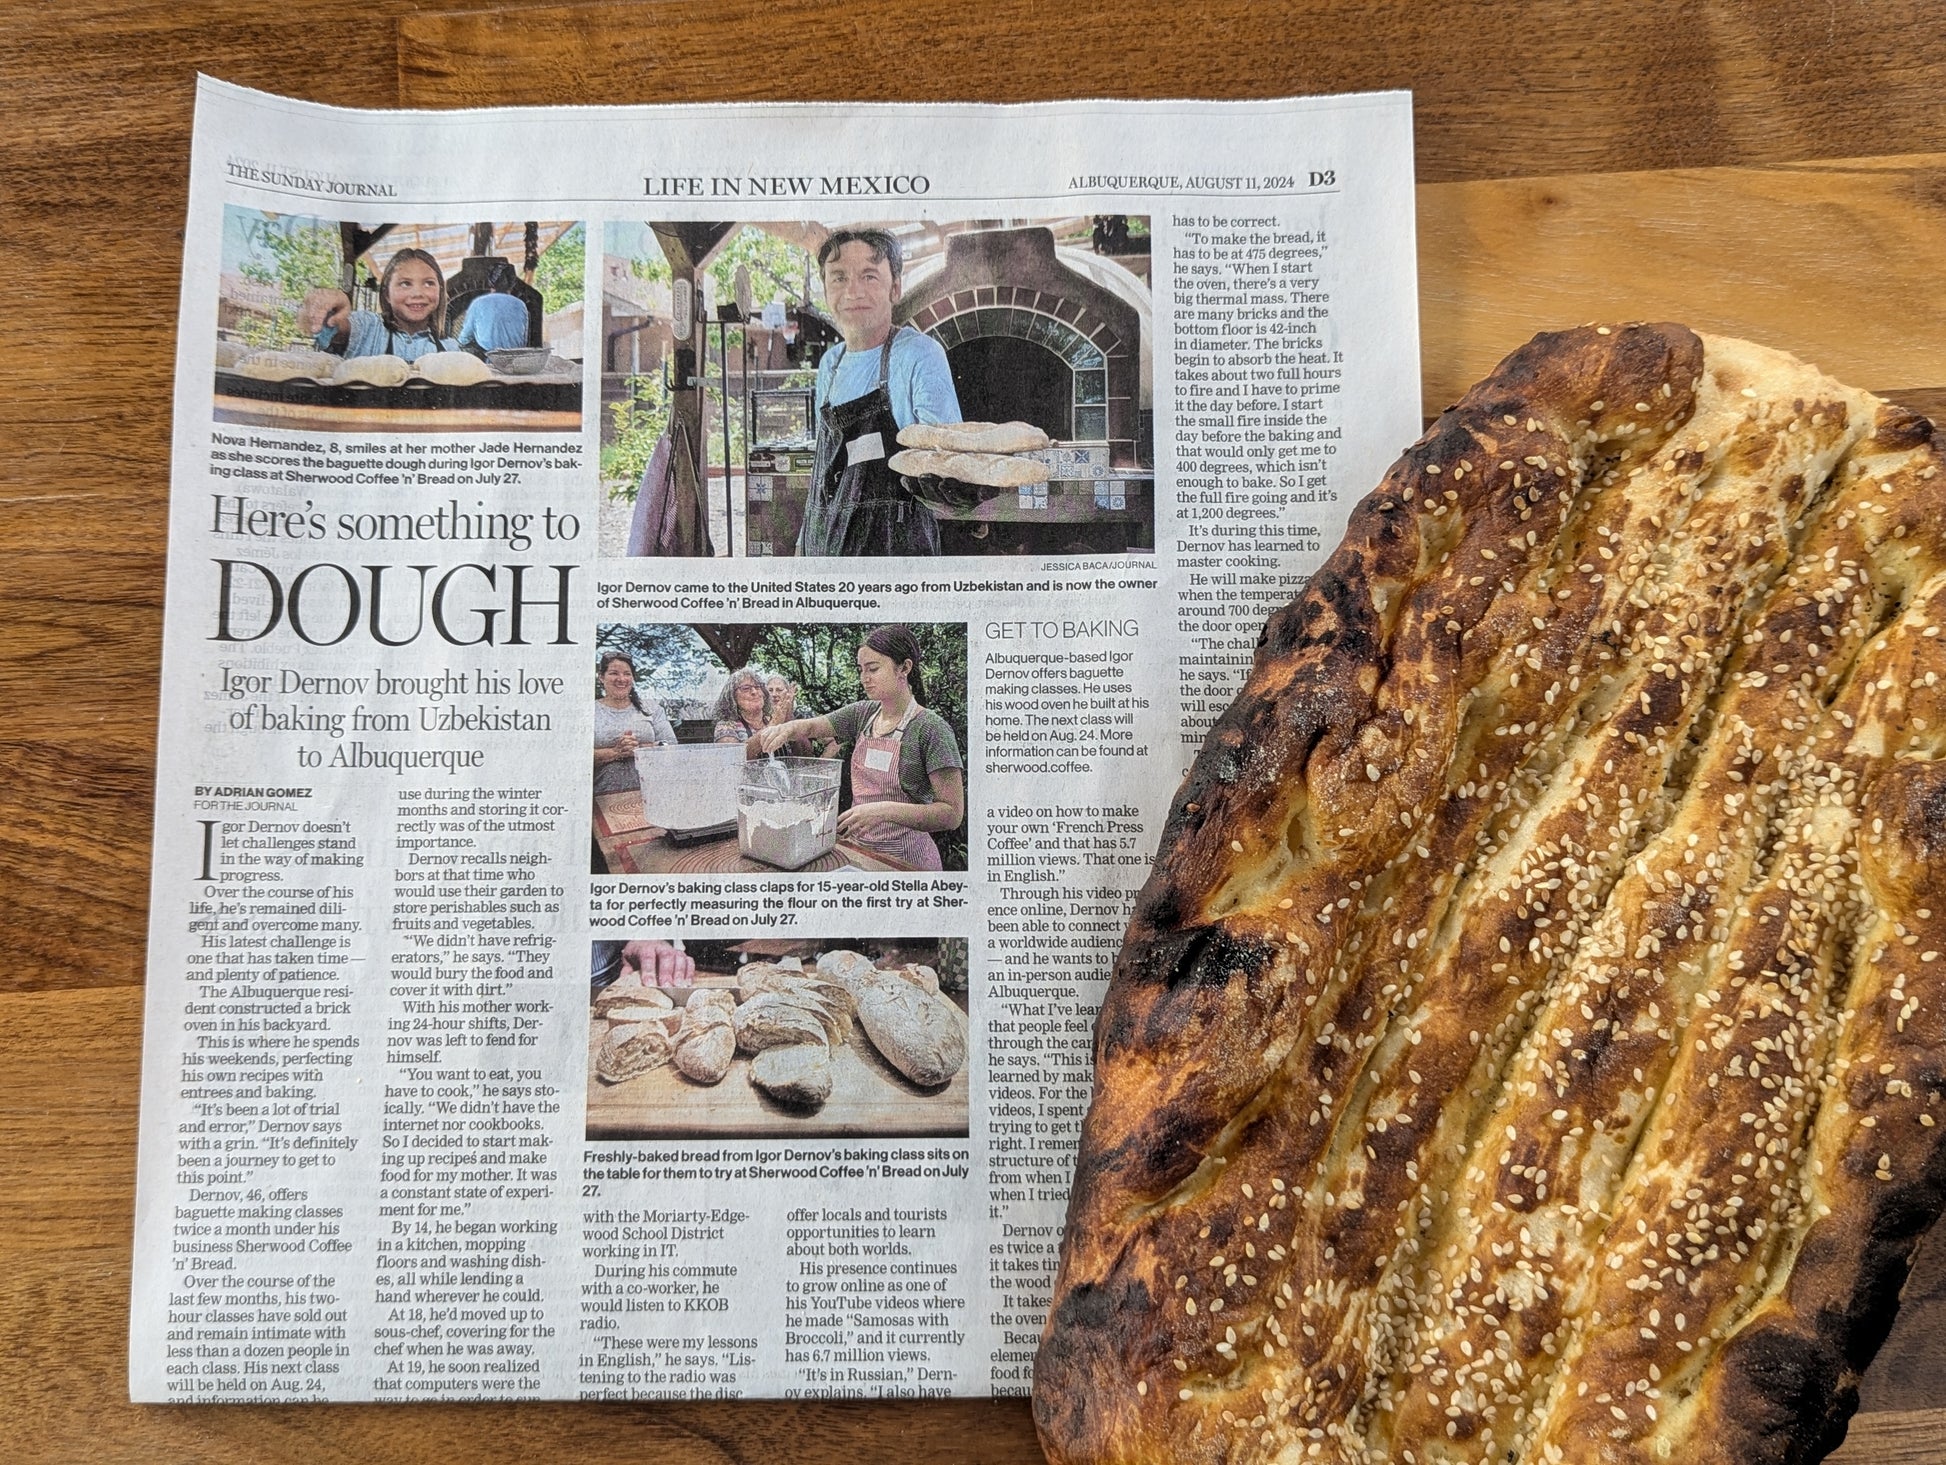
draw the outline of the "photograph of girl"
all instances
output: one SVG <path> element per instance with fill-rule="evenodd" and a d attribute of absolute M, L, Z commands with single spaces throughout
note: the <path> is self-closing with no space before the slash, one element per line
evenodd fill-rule
<path fill-rule="evenodd" d="M 564 431 L 579 428 L 586 229 L 580 223 L 532 221 L 464 224 L 360 224 L 234 208 L 226 209 L 215 350 L 217 421 L 240 424 L 338 430 L 509 428 Z"/>
<path fill-rule="evenodd" d="M 593 810 L 594 873 L 617 875 L 956 870 L 966 869 L 966 633 L 964 625 L 652 625 L 601 625 Z M 639 712 L 627 694 L 662 716 Z"/>
<path fill-rule="evenodd" d="M 850 749 L 850 805 L 836 823 L 839 836 L 912 870 L 941 870 L 941 853 L 932 835 L 961 829 L 965 818 L 965 774 L 959 739 L 943 717 L 922 705 L 925 689 L 922 655 L 916 636 L 903 625 L 886 625 L 869 632 L 855 655 L 863 698 L 827 714 L 797 717 L 765 727 L 752 738 L 746 754 L 752 759 L 786 750 L 794 741 L 833 743 Z"/>

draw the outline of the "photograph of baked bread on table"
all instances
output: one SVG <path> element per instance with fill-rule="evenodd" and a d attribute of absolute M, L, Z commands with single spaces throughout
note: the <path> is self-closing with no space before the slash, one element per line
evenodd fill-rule
<path fill-rule="evenodd" d="M 799 623 L 651 624 L 597 626 L 591 870 L 599 876 L 966 871 L 967 636 L 965 623 L 898 625 Z"/>
<path fill-rule="evenodd" d="M 599 544 L 604 555 L 895 556 L 1154 553 L 1150 222 L 1145 215 L 1100 215 L 1005 221 L 611 222 L 606 228 L 602 372 L 604 509 Z M 924 428 L 958 429 L 952 458 L 914 458 L 900 450 L 942 446 L 906 436 Z"/>
<path fill-rule="evenodd" d="M 1862 1372 L 1887 1334 L 1913 1254 L 1946 1194 L 1946 479 L 1931 423 L 1776 351 L 1667 324 L 1613 324 L 1538 336 L 1445 412 L 1352 512 L 1344 542 L 1294 603 L 1269 621 L 1248 680 L 1178 792 L 1096 1026 L 1096 1094 L 1084 1128 L 1052 1312 L 1037 1355 L 1034 1418 L 1052 1462 L 1815 1462 L 1842 1442 Z"/>
<path fill-rule="evenodd" d="M 969 1133 L 967 941 L 963 938 L 861 938 L 744 940 L 596 940 L 592 948 L 586 1131 L 589 1139 L 753 1138 L 862 1136 L 964 1137 Z"/>
<path fill-rule="evenodd" d="M 586 227 L 574 221 L 366 224 L 226 206 L 219 280 L 214 418 L 219 423 L 304 430 L 374 431 L 459 430 L 579 431 Z"/>

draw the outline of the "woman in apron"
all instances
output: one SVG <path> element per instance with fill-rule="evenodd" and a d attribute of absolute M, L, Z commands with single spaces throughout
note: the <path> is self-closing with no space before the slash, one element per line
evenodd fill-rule
<path fill-rule="evenodd" d="M 935 871 L 943 867 L 934 834 L 959 828 L 965 817 L 964 769 L 956 737 L 946 720 L 923 706 L 924 686 L 917 640 L 905 626 L 883 626 L 866 637 L 857 654 L 858 673 L 867 698 L 824 716 L 797 719 L 769 727 L 745 744 L 749 757 L 775 752 L 798 739 L 833 740 L 850 745 L 851 805 L 839 818 L 840 838 L 899 867 Z"/>
<path fill-rule="evenodd" d="M 796 550 L 801 555 L 854 556 L 937 555 L 939 551 L 938 521 L 933 513 L 911 495 L 888 463 L 897 446 L 898 427 L 888 383 L 894 336 L 889 334 L 880 350 L 878 387 L 860 398 L 821 407 L 812 486 Z"/>
<path fill-rule="evenodd" d="M 845 339 L 819 362 L 817 446 L 811 490 L 796 548 L 799 555 L 838 556 L 938 555 L 939 533 L 936 515 L 912 495 L 889 466 L 900 428 L 916 421 L 959 421 L 960 413 L 943 346 L 913 328 L 894 329 L 893 308 L 900 297 L 902 258 L 896 239 L 880 230 L 836 230 L 818 252 L 827 304 Z"/>

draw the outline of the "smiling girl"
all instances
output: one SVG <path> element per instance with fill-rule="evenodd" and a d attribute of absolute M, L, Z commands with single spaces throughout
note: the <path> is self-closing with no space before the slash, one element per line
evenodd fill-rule
<path fill-rule="evenodd" d="M 932 836 L 959 828 L 965 819 L 964 765 L 953 730 L 943 717 L 921 705 L 924 689 L 920 646 L 907 626 L 878 627 L 865 638 L 856 655 L 860 681 L 867 698 L 824 716 L 799 718 L 765 728 L 745 745 L 751 757 L 777 752 L 798 739 L 831 740 L 850 745 L 852 804 L 839 818 L 840 837 L 911 869 L 941 870 L 941 851 Z"/>
<path fill-rule="evenodd" d="M 419 248 L 402 248 L 392 255 L 379 281 L 380 308 L 377 313 L 352 308 L 348 295 L 342 290 L 323 288 L 308 292 L 299 313 L 299 328 L 311 335 L 318 349 L 347 357 L 393 355 L 409 362 L 434 353 L 461 349 L 458 340 L 443 336 L 446 311 L 445 281 L 434 255 Z"/>

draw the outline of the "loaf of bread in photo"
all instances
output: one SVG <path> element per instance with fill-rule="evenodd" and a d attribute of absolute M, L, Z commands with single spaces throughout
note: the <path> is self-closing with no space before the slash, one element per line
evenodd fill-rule
<path fill-rule="evenodd" d="M 900 446 L 957 453 L 1012 454 L 1046 449 L 1051 441 L 1045 430 L 1025 422 L 1011 421 L 1006 423 L 966 422 L 950 424 L 914 423 L 900 429 L 898 439 Z"/>
<path fill-rule="evenodd" d="M 905 449 L 892 455 L 888 463 L 894 472 L 913 477 L 934 476 L 990 487 L 1024 487 L 1048 482 L 1051 476 L 1049 468 L 1039 460 L 988 453 Z"/>
<path fill-rule="evenodd" d="M 1584 328 L 1536 338 L 1444 414 L 1353 511 L 1344 543 L 1262 636 L 1250 676 L 1177 794 L 1096 1026 L 1096 1077 L 1033 1396 L 1043 1446 L 1053 1462 L 1563 1462 L 1791 1465 L 1820 1459 L 1842 1440 L 1860 1375 L 1886 1333 L 1912 1253 L 1946 1199 L 1946 484 L 1930 423 L 1776 352 L 1667 324 Z"/>

